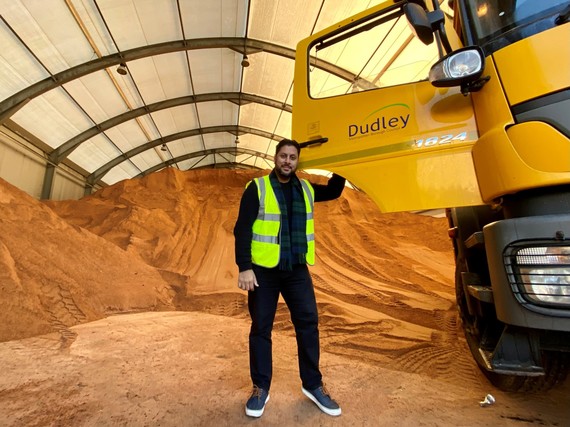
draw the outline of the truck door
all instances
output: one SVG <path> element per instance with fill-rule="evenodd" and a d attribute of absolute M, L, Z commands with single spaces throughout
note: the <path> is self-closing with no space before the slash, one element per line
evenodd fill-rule
<path fill-rule="evenodd" d="M 437 89 L 427 81 L 430 66 L 439 59 L 438 42 L 425 45 L 412 34 L 400 3 L 387 2 L 315 34 L 299 43 L 297 49 L 293 103 L 292 137 L 300 142 L 308 142 L 302 152 L 300 169 L 324 169 L 341 174 L 369 195 L 383 212 L 422 210 L 482 204 L 471 155 L 471 150 L 478 137 L 470 96 L 464 96 L 456 89 Z M 458 39 L 449 34 L 455 49 L 460 46 Z"/>

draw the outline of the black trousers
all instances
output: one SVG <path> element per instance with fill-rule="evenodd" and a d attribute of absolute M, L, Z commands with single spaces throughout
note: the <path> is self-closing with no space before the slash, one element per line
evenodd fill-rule
<path fill-rule="evenodd" d="M 322 377 L 319 367 L 320 354 L 317 305 L 311 277 L 307 265 L 294 265 L 293 271 L 281 271 L 276 268 L 269 269 L 254 265 L 253 269 L 259 286 L 252 291 L 248 292 L 248 307 L 252 322 L 249 337 L 250 371 L 252 383 L 266 390 L 270 390 L 272 375 L 272 340 L 271 336 L 279 295 L 281 294 L 289 309 L 296 334 L 299 369 L 302 384 L 305 389 L 312 390 L 322 385 Z"/>

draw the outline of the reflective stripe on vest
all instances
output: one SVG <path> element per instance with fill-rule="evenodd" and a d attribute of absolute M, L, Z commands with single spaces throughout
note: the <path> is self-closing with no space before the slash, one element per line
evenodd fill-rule
<path fill-rule="evenodd" d="M 278 265 L 280 257 L 280 247 L 279 242 L 281 226 L 281 213 L 278 202 L 270 182 L 269 175 L 254 179 L 258 190 L 259 204 L 259 208 L 258 215 L 253 225 L 252 252 L 252 262 L 263 267 L 272 268 Z M 314 204 L 314 190 L 308 181 L 302 179 L 301 181 L 306 209 L 307 220 L 306 221 L 306 230 L 308 250 L 306 256 L 306 262 L 311 265 L 314 265 L 315 255 L 314 228 L 313 212 Z"/>

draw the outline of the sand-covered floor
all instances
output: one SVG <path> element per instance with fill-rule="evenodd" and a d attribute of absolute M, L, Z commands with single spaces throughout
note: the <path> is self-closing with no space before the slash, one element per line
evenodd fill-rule
<path fill-rule="evenodd" d="M 0 180 L 0 365 L 0 426 L 88 426 L 301 425 L 508 426 L 541 425 L 566 426 L 570 421 L 570 384 L 539 394 L 504 393 L 492 387 L 478 369 L 467 350 L 454 304 L 453 261 L 445 219 L 403 213 L 382 215 L 365 195 L 347 188 L 341 199 L 316 205 L 318 264 L 311 269 L 319 305 L 323 371 L 328 388 L 343 407 L 343 415 L 336 419 L 323 414 L 300 392 L 293 330 L 286 307 L 280 303 L 274 329 L 274 380 L 265 415 L 258 421 L 246 418 L 243 408 L 251 387 L 248 372 L 246 294 L 237 288 L 232 231 L 243 186 L 257 172 L 221 170 L 184 172 L 168 169 L 141 179 L 124 181 L 79 201 L 39 202 Z M 496 404 L 484 408 L 478 404 L 488 392 L 495 396 Z"/>

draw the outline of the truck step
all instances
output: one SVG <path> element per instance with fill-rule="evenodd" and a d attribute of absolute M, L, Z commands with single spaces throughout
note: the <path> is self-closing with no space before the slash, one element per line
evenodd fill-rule
<path fill-rule="evenodd" d="M 475 298 L 480 301 L 487 303 L 494 304 L 493 292 L 491 287 L 486 286 L 468 285 L 467 288 L 469 295 Z"/>
<path fill-rule="evenodd" d="M 487 303 L 493 304 L 493 292 L 491 286 L 483 283 L 479 274 L 471 272 L 461 272 L 461 279 L 463 284 L 470 296 L 480 301 Z"/>
<path fill-rule="evenodd" d="M 484 236 L 482 231 L 478 231 L 478 232 L 473 233 L 470 237 L 465 240 L 465 246 L 470 249 L 476 247 L 480 246 L 484 246 Z"/>

